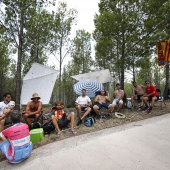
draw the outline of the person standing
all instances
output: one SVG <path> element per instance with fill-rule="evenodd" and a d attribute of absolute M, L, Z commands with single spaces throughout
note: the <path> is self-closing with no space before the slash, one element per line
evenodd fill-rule
<path fill-rule="evenodd" d="M 12 99 L 12 97 L 11 93 L 6 93 L 3 95 L 4 101 L 0 102 L 0 133 L 4 128 L 5 120 L 8 116 L 9 117 L 10 114 L 13 110 L 15 106 L 15 102 L 10 100 Z"/>

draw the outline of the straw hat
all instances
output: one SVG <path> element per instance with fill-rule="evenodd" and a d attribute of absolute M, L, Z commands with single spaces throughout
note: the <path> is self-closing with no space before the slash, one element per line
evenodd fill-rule
<path fill-rule="evenodd" d="M 39 95 L 36 93 L 35 92 L 32 96 L 31 100 L 33 100 L 35 98 L 41 99 Z"/>

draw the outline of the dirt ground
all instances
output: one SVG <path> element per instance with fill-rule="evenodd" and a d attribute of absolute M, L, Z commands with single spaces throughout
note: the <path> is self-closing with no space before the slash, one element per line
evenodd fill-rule
<path fill-rule="evenodd" d="M 76 126 L 76 121 L 75 124 L 75 130 L 77 131 L 77 135 L 79 135 L 92 132 L 97 131 L 104 129 L 113 127 L 128 123 L 150 118 L 155 116 L 159 116 L 161 115 L 170 113 L 170 100 L 166 101 L 165 100 L 166 107 L 163 102 L 162 104 L 162 108 L 160 107 L 162 103 L 158 102 L 156 103 L 154 108 L 153 108 L 152 112 L 148 114 L 148 113 L 141 111 L 137 111 L 137 108 L 133 109 L 129 109 L 125 108 L 121 110 L 121 113 L 125 115 L 126 117 L 123 119 L 117 118 L 113 112 L 113 114 L 111 118 L 106 120 L 107 119 L 101 119 L 103 120 L 96 119 L 96 123 L 93 126 L 89 127 L 84 126 L 83 122 L 80 126 Z M 55 132 L 49 135 L 46 135 L 43 140 L 34 144 L 33 145 L 34 150 L 35 149 L 44 145 L 57 141 L 62 140 L 66 138 L 73 137 L 73 136 L 69 131 L 69 129 L 67 129 L 62 131 L 60 136 L 59 138 L 57 137 Z M 4 160 L 5 159 L 4 155 L 0 152 L 0 161 Z M 44 108 L 44 111 L 47 116 L 50 109 L 50 108 Z M 76 114 L 76 112 L 75 108 L 69 108 L 70 111 L 75 111 Z"/>

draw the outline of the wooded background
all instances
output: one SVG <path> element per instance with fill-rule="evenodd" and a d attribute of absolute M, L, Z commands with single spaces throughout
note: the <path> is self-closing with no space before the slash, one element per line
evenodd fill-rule
<path fill-rule="evenodd" d="M 41 64 L 48 65 L 48 60 L 50 56 L 54 56 L 59 63 L 55 63 L 59 68 L 59 76 L 56 82 L 51 101 L 60 100 L 64 101 L 69 106 L 73 106 L 77 96 L 72 89 L 75 82 L 70 76 L 103 69 L 109 69 L 113 78 L 112 82 L 105 84 L 105 88 L 112 94 L 116 83 L 120 82 L 121 86 L 126 92 L 128 97 L 131 97 L 132 87 L 130 80 L 136 80 L 138 84 L 144 84 L 144 80 L 150 80 L 156 87 L 161 89 L 164 93 L 164 97 L 167 98 L 167 91 L 169 87 L 169 63 L 167 62 L 165 66 L 158 66 L 156 44 L 158 41 L 170 39 L 170 0 L 104 0 L 100 0 L 99 6 L 99 13 L 95 15 L 94 19 L 95 29 L 92 35 L 85 30 L 77 30 L 74 39 L 70 36 L 72 28 L 76 22 L 77 11 L 74 9 L 69 9 L 66 3 L 56 1 L 36 0 L 0 0 L 0 99 L 3 100 L 2 94 L 6 92 L 11 92 L 16 103 L 17 110 L 20 106 L 20 96 L 23 78 L 30 68 L 33 62 L 37 62 Z M 95 51 L 95 58 L 92 58 L 91 41 L 93 38 L 96 42 Z M 64 66 L 63 63 L 68 55 L 73 59 Z M 55 6 L 57 2 L 58 6 L 56 10 L 49 10 L 51 6 Z M 17 55 L 17 61 L 13 58 Z"/>

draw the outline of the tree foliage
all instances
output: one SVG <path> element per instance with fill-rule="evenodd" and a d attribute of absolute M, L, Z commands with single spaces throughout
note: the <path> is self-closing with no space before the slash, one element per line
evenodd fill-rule
<path fill-rule="evenodd" d="M 61 100 L 61 84 L 62 78 L 61 80 L 62 69 L 62 65 L 65 58 L 69 53 L 71 48 L 71 42 L 70 35 L 72 26 L 75 22 L 77 11 L 73 9 L 68 9 L 66 3 L 60 2 L 56 12 L 52 13 L 54 14 L 53 22 L 53 26 L 51 31 L 52 35 L 51 44 L 50 42 L 51 51 L 50 49 L 52 56 L 53 54 L 59 63 L 59 85 L 58 83 L 59 100 Z"/>
<path fill-rule="evenodd" d="M 99 14 L 95 16 L 94 22 L 96 27 L 94 33 L 94 37 L 97 42 L 96 47 L 96 60 L 98 63 L 98 65 L 102 65 L 114 72 L 117 72 L 120 78 L 121 85 L 124 87 L 124 71 L 128 70 L 132 71 L 135 80 L 135 73 L 138 69 L 142 69 L 143 66 L 149 67 L 150 63 L 147 59 L 147 56 L 150 56 L 153 52 L 153 48 L 158 40 L 161 38 L 164 38 L 168 31 L 166 28 L 168 25 L 168 19 L 163 17 L 166 15 L 167 16 L 169 12 L 167 5 L 168 1 L 163 0 L 158 2 L 151 0 L 147 1 L 127 0 L 101 0 L 99 4 Z M 165 27 L 161 29 L 161 27 L 164 23 Z"/>
<path fill-rule="evenodd" d="M 92 66 L 93 66 L 93 61 L 91 57 L 91 37 L 90 33 L 86 32 L 84 31 L 86 30 L 77 30 L 76 32 L 76 36 L 73 40 L 72 46 L 71 57 L 73 58 L 74 66 L 77 71 L 77 74 L 82 73 L 86 73 L 90 71 Z"/>

